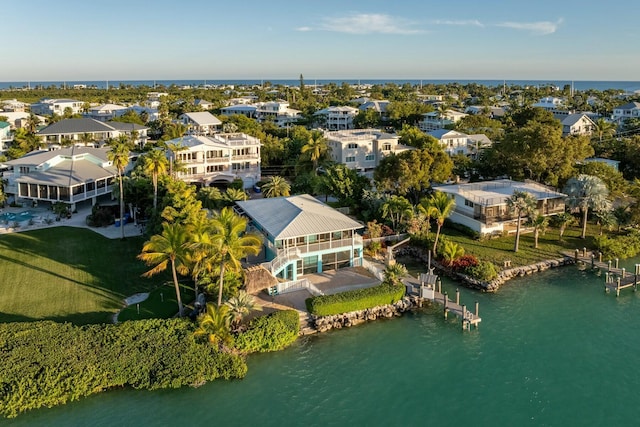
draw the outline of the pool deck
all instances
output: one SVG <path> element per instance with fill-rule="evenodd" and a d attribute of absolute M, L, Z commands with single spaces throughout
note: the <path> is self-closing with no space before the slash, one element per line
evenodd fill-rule
<path fill-rule="evenodd" d="M 121 228 L 113 225 L 106 227 L 89 227 L 86 223 L 86 218 L 91 212 L 91 207 L 87 207 L 79 208 L 77 213 L 73 214 L 69 219 L 64 218 L 59 221 L 55 221 L 55 215 L 52 211 L 45 208 L 38 207 L 34 208 L 16 207 L 6 207 L 0 209 L 0 214 L 5 213 L 13 213 L 18 214 L 26 211 L 33 215 L 33 224 L 29 225 L 27 220 L 21 222 L 19 228 L 12 228 L 15 221 L 9 220 L 9 224 L 4 224 L 0 221 L 0 234 L 29 231 L 38 229 L 61 226 L 84 228 L 88 229 L 111 239 L 121 238 Z M 142 228 L 133 223 L 129 223 L 124 226 L 125 237 L 142 236 Z M 54 220 L 50 225 L 45 222 L 47 218 Z"/>

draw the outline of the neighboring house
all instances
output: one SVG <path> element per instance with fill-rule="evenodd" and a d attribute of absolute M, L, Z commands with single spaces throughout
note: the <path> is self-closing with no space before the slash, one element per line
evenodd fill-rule
<path fill-rule="evenodd" d="M 183 124 L 187 126 L 189 132 L 198 135 L 209 135 L 215 133 L 222 124 L 220 120 L 208 112 L 190 112 L 180 115 L 178 118 Z"/>
<path fill-rule="evenodd" d="M 161 98 L 169 95 L 168 93 L 160 92 L 151 92 L 147 93 L 147 98 L 143 106 L 153 109 L 158 109 L 158 108 L 161 104 Z"/>
<path fill-rule="evenodd" d="M 515 233 L 517 225 L 517 217 L 508 209 L 506 200 L 513 195 L 515 191 L 523 191 L 531 194 L 537 200 L 537 211 L 546 216 L 565 212 L 565 195 L 535 182 L 518 182 L 507 179 L 499 180 L 465 184 L 445 185 L 434 187 L 438 191 L 445 192 L 455 199 L 455 208 L 451 215 L 450 220 L 468 227 L 482 235 L 496 233 Z"/>
<path fill-rule="evenodd" d="M 574 114 L 570 114 L 562 120 L 563 136 L 574 135 L 591 135 L 596 127 L 595 123 L 585 114 L 579 113 Z"/>
<path fill-rule="evenodd" d="M 78 147 L 72 147 L 51 151 L 34 151 L 18 159 L 4 162 L 2 166 L 7 166 L 13 169 L 12 173 L 4 172 L 4 179 L 8 179 L 4 191 L 9 195 L 13 195 L 16 201 L 21 199 L 37 202 L 47 202 L 54 203 L 59 201 L 71 204 L 71 208 L 75 210 L 75 204 L 82 201 L 91 200 L 94 205 L 99 196 L 110 195 L 117 176 L 117 170 L 108 159 L 108 148 Z"/>
<path fill-rule="evenodd" d="M 182 170 L 177 172 L 177 177 L 182 180 L 204 186 L 209 186 L 216 183 L 222 183 L 229 184 L 238 178 L 243 180 L 244 188 L 250 188 L 261 179 L 260 154 L 261 143 L 259 139 L 242 133 L 220 133 L 208 136 L 199 136 L 191 135 L 169 141 L 169 142 L 185 149 L 174 152 L 169 152 L 170 161 L 177 162 L 182 166 Z"/>
<path fill-rule="evenodd" d="M 6 112 L 24 112 L 28 105 L 15 99 L 0 101 L 0 110 Z"/>
<path fill-rule="evenodd" d="M 141 147 L 146 143 L 148 128 L 137 124 L 118 122 L 108 122 L 104 123 L 95 119 L 81 118 L 79 119 L 64 119 L 52 124 L 37 132 L 37 135 L 52 148 L 57 148 L 66 144 L 84 145 L 83 141 L 85 134 L 89 135 L 95 144 L 102 144 L 113 138 L 114 139 L 122 135 L 126 135 L 130 137 L 137 137 L 134 142 Z"/>
<path fill-rule="evenodd" d="M 613 120 L 619 123 L 629 118 L 636 118 L 640 117 L 640 102 L 629 102 L 613 109 L 612 120 Z"/>
<path fill-rule="evenodd" d="M 249 118 L 255 118 L 256 116 L 257 106 L 253 105 L 241 104 L 237 104 L 235 105 L 228 106 L 220 109 L 222 115 L 229 116 L 238 114 L 243 115 Z"/>
<path fill-rule="evenodd" d="M 540 99 L 537 103 L 532 104 L 532 107 L 542 108 L 548 111 L 552 112 L 556 110 L 561 110 L 565 108 L 564 101 L 562 98 L 552 97 L 545 97 Z"/>
<path fill-rule="evenodd" d="M 272 122 L 279 127 L 286 127 L 297 122 L 301 117 L 302 119 L 301 111 L 289 108 L 289 102 L 265 102 L 263 103 L 258 103 L 257 106 L 255 118 L 261 123 L 268 122 Z"/>
<path fill-rule="evenodd" d="M 194 101 L 194 105 L 197 106 L 198 106 L 205 110 L 210 110 L 214 108 L 215 107 L 214 103 L 202 99 L 198 99 Z"/>
<path fill-rule="evenodd" d="M 87 118 L 93 119 L 104 122 L 109 121 L 124 114 L 128 111 L 128 107 L 120 105 L 112 104 L 101 104 L 103 105 L 94 106 L 89 108 L 88 112 L 83 115 Z"/>
<path fill-rule="evenodd" d="M 592 162 L 602 163 L 607 165 L 613 168 L 614 170 L 619 171 L 619 167 L 620 161 L 605 158 L 601 158 L 596 157 L 592 158 L 588 158 L 583 161 L 587 163 Z"/>
<path fill-rule="evenodd" d="M 468 106 L 465 110 L 465 113 L 470 114 L 478 114 L 485 115 L 493 119 L 500 118 L 504 117 L 506 113 L 505 108 L 498 106 L 481 106 L 476 105 L 472 106 Z"/>
<path fill-rule="evenodd" d="M 374 129 L 356 129 L 352 130 L 336 131 L 325 132 L 324 135 L 331 150 L 331 156 L 333 161 L 344 164 L 351 169 L 354 169 L 361 174 L 366 176 L 372 178 L 375 167 L 379 165 L 381 159 L 389 154 L 402 152 L 414 148 L 399 144 L 399 136 L 386 133 L 380 130 Z"/>
<path fill-rule="evenodd" d="M 468 115 L 454 110 L 447 110 L 442 116 L 440 112 L 435 111 L 423 114 L 423 119 L 418 122 L 418 126 L 422 131 L 427 132 L 439 129 L 442 129 L 449 125 L 452 125 Z"/>
<path fill-rule="evenodd" d="M 360 111 L 373 110 L 376 112 L 382 117 L 382 116 L 386 117 L 387 113 L 387 108 L 390 102 L 391 101 L 385 100 L 368 100 L 359 106 Z"/>
<path fill-rule="evenodd" d="M 127 111 L 132 111 L 141 116 L 144 115 L 143 114 L 147 116 L 147 122 L 158 120 L 160 119 L 160 115 L 158 109 L 150 107 L 137 105 L 132 106 L 128 107 Z"/>
<path fill-rule="evenodd" d="M 340 130 L 346 130 L 355 128 L 353 122 L 359 111 L 359 109 L 348 106 L 332 106 L 327 108 L 320 110 L 315 113 L 315 116 L 322 117 L 323 125 L 322 127 L 331 131 Z"/>
<path fill-rule="evenodd" d="M 347 267 L 362 266 L 363 248 L 363 241 L 357 230 L 363 228 L 361 224 L 309 195 L 305 194 L 296 196 L 258 199 L 236 202 L 238 213 L 249 218 L 251 229 L 263 235 L 264 260 L 268 262 L 263 264 L 274 276 L 290 280 L 297 280 L 299 276 Z"/>
<path fill-rule="evenodd" d="M 84 103 L 85 102 L 69 99 L 42 99 L 40 102 L 31 104 L 30 109 L 31 112 L 37 115 L 51 116 L 55 114 L 60 116 L 64 115 L 66 109 L 69 108 L 72 114 L 77 114 L 81 113 Z"/>
<path fill-rule="evenodd" d="M 439 129 L 428 132 L 429 135 L 437 139 L 445 152 L 451 156 L 459 154 L 466 156 L 470 154 L 468 147 L 469 143 L 469 139 L 468 135 L 457 131 L 444 129 Z"/>
<path fill-rule="evenodd" d="M 8 144 L 12 139 L 10 136 L 11 126 L 9 122 L 0 121 L 0 154 L 4 152 L 8 148 Z"/>

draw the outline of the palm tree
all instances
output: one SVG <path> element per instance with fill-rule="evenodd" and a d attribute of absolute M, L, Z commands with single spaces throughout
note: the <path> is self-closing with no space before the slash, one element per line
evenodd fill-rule
<path fill-rule="evenodd" d="M 576 208 L 580 209 L 583 215 L 582 222 L 582 231 L 581 238 L 586 238 L 586 228 L 589 209 L 597 211 L 602 211 L 609 210 L 610 204 L 607 198 L 609 193 L 606 185 L 599 177 L 582 174 L 577 177 L 569 179 L 563 191 L 568 196 L 567 203 L 571 208 Z"/>
<path fill-rule="evenodd" d="M 302 153 L 310 152 L 310 158 L 313 163 L 314 174 L 317 175 L 318 163 L 322 157 L 329 149 L 326 139 L 321 131 L 312 131 L 308 141 L 301 149 Z"/>
<path fill-rule="evenodd" d="M 600 143 L 605 136 L 610 137 L 616 134 L 616 126 L 614 123 L 610 122 L 603 118 L 599 118 L 595 123 L 596 130 Z"/>
<path fill-rule="evenodd" d="M 261 188 L 266 198 L 289 196 L 290 194 L 290 185 L 283 177 L 279 176 L 271 176 L 268 180 Z"/>
<path fill-rule="evenodd" d="M 384 277 L 384 283 L 391 285 L 399 285 L 403 282 L 400 280 L 408 274 L 406 267 L 402 264 L 398 263 L 393 263 L 388 265 L 387 265 L 383 273 Z"/>
<path fill-rule="evenodd" d="M 237 295 L 230 298 L 225 304 L 229 308 L 229 312 L 231 319 L 231 324 L 234 329 L 237 329 L 244 317 L 254 310 L 263 310 L 260 306 L 255 303 L 255 298 L 244 290 L 240 290 Z"/>
<path fill-rule="evenodd" d="M 511 212 L 515 212 L 517 219 L 517 223 L 516 236 L 514 246 L 514 252 L 518 252 L 519 247 L 519 243 L 521 223 L 521 218 L 530 214 L 536 206 L 536 199 L 528 192 L 515 190 L 511 197 L 507 198 L 506 201 L 507 206 Z"/>
<path fill-rule="evenodd" d="M 548 218 L 538 213 L 538 214 L 531 218 L 529 224 L 533 227 L 534 231 L 534 248 L 538 249 L 538 241 L 540 233 L 544 234 L 548 225 Z"/>
<path fill-rule="evenodd" d="M 198 297 L 198 285 L 201 278 L 206 274 L 212 274 L 217 264 L 217 243 L 212 239 L 211 220 L 204 216 L 198 216 L 187 225 L 187 231 L 189 235 L 189 249 L 186 259 L 194 284 L 194 295 Z"/>
<path fill-rule="evenodd" d="M 151 176 L 154 189 L 153 208 L 157 210 L 158 186 L 158 180 L 160 175 L 166 174 L 168 167 L 168 160 L 163 150 L 156 149 L 149 152 L 143 156 L 143 167 L 144 173 Z"/>
<path fill-rule="evenodd" d="M 603 229 L 606 228 L 610 230 L 617 224 L 617 220 L 615 214 L 610 210 L 606 210 L 602 211 L 595 211 L 594 213 L 598 223 L 599 227 L 599 235 L 603 235 Z"/>
<path fill-rule="evenodd" d="M 111 149 L 107 154 L 109 159 L 117 170 L 118 175 L 119 187 L 121 234 L 121 238 L 124 239 L 124 202 L 123 179 L 124 171 L 129 162 L 129 157 L 131 146 L 127 137 L 123 135 L 117 139 L 110 142 Z"/>
<path fill-rule="evenodd" d="M 94 142 L 94 139 L 93 134 L 86 132 L 84 133 L 82 133 L 79 138 L 81 143 L 83 143 L 85 147 Z"/>
<path fill-rule="evenodd" d="M 206 335 L 210 344 L 214 345 L 223 350 L 232 343 L 232 338 L 230 332 L 230 324 L 229 307 L 225 305 L 219 306 L 212 304 L 206 304 L 206 312 L 199 316 L 198 321 L 199 325 L 198 329 L 194 332 L 194 336 L 201 336 Z"/>
<path fill-rule="evenodd" d="M 632 217 L 631 212 L 628 205 L 626 206 L 619 206 L 614 209 L 613 212 L 619 232 L 622 226 L 628 225 Z"/>
<path fill-rule="evenodd" d="M 241 269 L 240 259 L 252 254 L 254 255 L 259 254 L 262 242 L 260 237 L 256 234 L 250 233 L 246 233 L 247 220 L 243 217 L 236 215 L 231 208 L 226 207 L 212 220 L 211 225 L 214 232 L 212 239 L 216 242 L 220 265 L 219 280 L 218 307 L 222 304 L 224 274 L 226 270 L 237 271 Z"/>
<path fill-rule="evenodd" d="M 225 190 L 224 198 L 232 204 L 236 201 L 243 201 L 248 200 L 248 196 L 246 192 L 242 189 L 234 188 L 230 187 Z"/>
<path fill-rule="evenodd" d="M 455 208 L 455 200 L 443 192 L 437 191 L 429 198 L 428 205 L 430 208 L 430 214 L 436 219 L 437 229 L 433 247 L 433 252 L 435 255 L 441 229 L 447 217 L 448 218 Z"/>
<path fill-rule="evenodd" d="M 143 245 L 142 252 L 136 257 L 149 265 L 155 266 L 142 276 L 149 277 L 166 270 L 170 264 L 179 310 L 179 316 L 183 316 L 183 308 L 177 274 L 186 275 L 189 271 L 187 264 L 187 258 L 189 251 L 189 240 L 186 228 L 180 224 L 171 224 L 166 222 L 162 224 L 163 230 L 161 234 L 152 236 L 150 240 Z"/>
<path fill-rule="evenodd" d="M 575 218 L 571 213 L 567 212 L 562 213 L 557 215 L 553 218 L 553 224 L 559 227 L 559 240 L 562 241 L 563 239 L 563 235 L 567 227 L 575 223 Z"/>
<path fill-rule="evenodd" d="M 462 246 L 454 242 L 447 240 L 444 245 L 443 251 L 442 255 L 447 265 L 449 265 L 464 255 L 465 251 Z"/>
<path fill-rule="evenodd" d="M 410 202 L 405 198 L 401 196 L 393 195 L 382 204 L 382 217 L 391 219 L 394 231 L 398 231 L 397 229 L 405 217 L 411 216 L 413 212 L 413 208 Z"/>

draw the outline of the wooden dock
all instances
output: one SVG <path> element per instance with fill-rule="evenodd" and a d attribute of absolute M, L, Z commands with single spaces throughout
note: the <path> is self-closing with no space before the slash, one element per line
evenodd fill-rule
<path fill-rule="evenodd" d="M 443 306 L 444 319 L 448 318 L 449 313 L 453 314 L 461 319 L 461 325 L 463 330 L 471 330 L 472 325 L 477 329 L 481 320 L 479 316 L 479 303 L 475 301 L 475 312 L 469 311 L 465 305 L 460 303 L 460 292 L 456 289 L 455 301 L 449 299 L 447 293 L 442 293 L 441 284 L 440 280 L 436 275 L 430 274 L 421 274 L 420 280 L 410 279 L 405 279 L 404 281 L 407 288 L 407 293 L 423 300 L 430 300 Z"/>
<path fill-rule="evenodd" d="M 605 271 L 605 279 L 604 288 L 605 292 L 615 291 L 617 296 L 619 296 L 621 289 L 632 288 L 636 292 L 640 281 L 640 264 L 635 264 L 635 272 L 627 272 L 625 268 L 619 268 L 619 259 L 603 262 L 601 252 L 587 251 L 584 247 L 582 250 L 576 249 L 574 254 L 564 253 L 565 256 L 573 257 L 576 262 L 580 262 L 586 265 L 590 265 L 595 268 Z"/>

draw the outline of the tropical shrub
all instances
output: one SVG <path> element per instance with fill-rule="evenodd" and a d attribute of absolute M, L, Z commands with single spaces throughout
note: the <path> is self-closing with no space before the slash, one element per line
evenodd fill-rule
<path fill-rule="evenodd" d="M 118 324 L 74 326 L 69 323 L 57 323 L 50 321 L 0 324 L 0 336 L 2 363 L 0 367 L 0 414 L 6 417 L 14 417 L 27 410 L 61 404 L 108 389 L 127 386 L 140 389 L 176 388 L 185 385 L 196 386 L 217 378 L 242 378 L 248 370 L 243 357 L 219 352 L 208 344 L 198 342 L 194 336 L 194 325 L 182 319 L 149 319 Z"/>
<path fill-rule="evenodd" d="M 461 257 L 451 262 L 450 267 L 455 271 L 460 271 L 465 272 L 469 269 L 477 266 L 479 262 L 477 258 L 473 255 L 469 254 L 466 254 Z"/>
<path fill-rule="evenodd" d="M 477 265 L 467 268 L 464 272 L 469 276 L 475 279 L 482 281 L 489 281 L 494 279 L 497 275 L 497 270 L 495 266 L 492 262 L 486 261 L 479 261 Z"/>
<path fill-rule="evenodd" d="M 605 258 L 618 258 L 623 259 L 636 256 L 640 251 L 640 232 L 636 231 L 633 231 L 628 234 L 617 236 L 600 235 L 595 237 L 594 242 L 597 249 L 602 253 Z"/>
<path fill-rule="evenodd" d="M 296 340 L 299 333 L 299 316 L 297 310 L 286 310 L 274 312 L 268 315 L 255 318 L 250 323 L 247 331 L 241 333 L 236 337 L 235 344 L 238 350 L 249 353 L 277 351 L 286 348 Z"/>
<path fill-rule="evenodd" d="M 322 295 L 306 299 L 307 308 L 310 313 L 319 316 L 323 316 L 332 315 L 361 310 L 383 305 L 392 304 L 400 300 L 404 295 L 406 287 L 384 284 L 377 286 L 368 288 L 358 289 L 330 295 Z"/>

